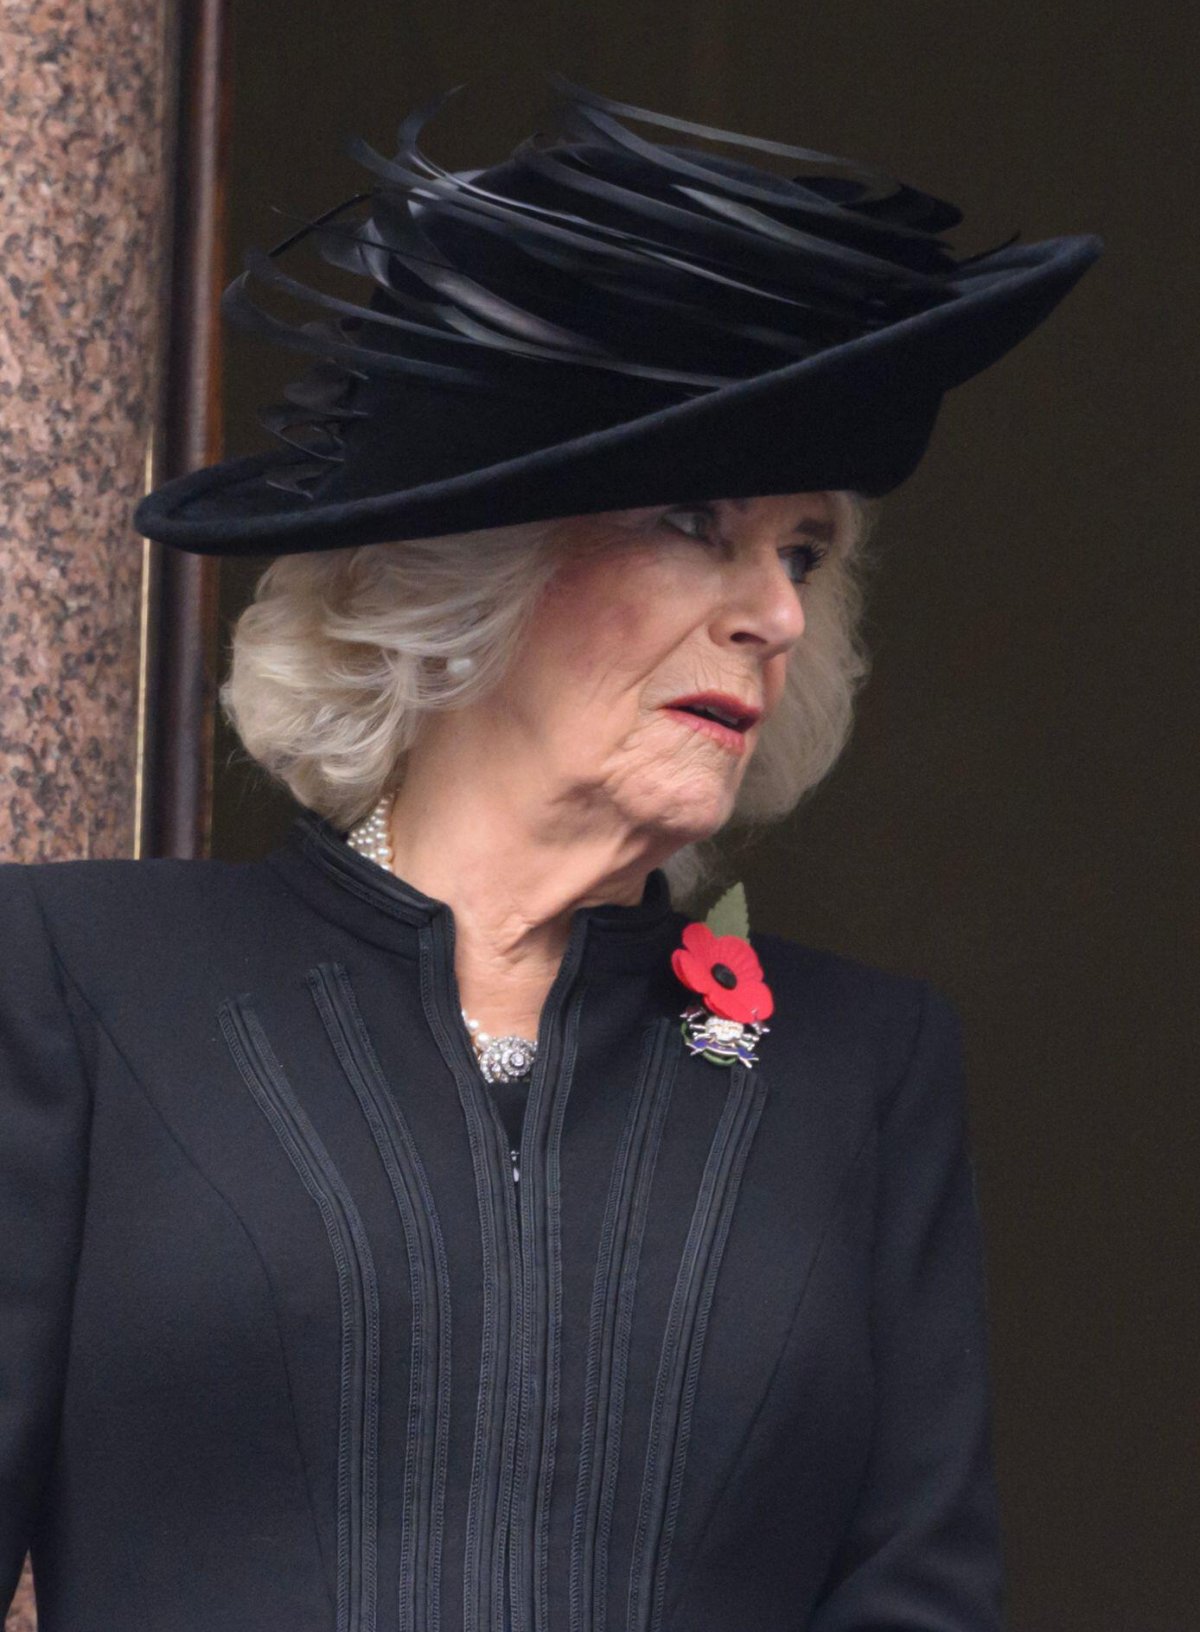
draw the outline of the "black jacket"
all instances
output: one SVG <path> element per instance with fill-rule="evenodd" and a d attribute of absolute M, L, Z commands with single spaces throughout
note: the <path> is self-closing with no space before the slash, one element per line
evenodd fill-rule
<path fill-rule="evenodd" d="M 93 862 L 0 867 L 0 1597 L 10 1592 L 31 1544 L 44 1632 L 994 1632 L 1001 1575 L 990 1449 L 983 1278 L 955 1011 L 933 987 L 765 934 L 752 937 L 777 1006 L 755 1068 L 688 1055 L 678 1018 L 689 997 L 669 969 L 682 924 L 656 871 L 640 905 L 579 911 L 543 1017 L 514 1184 L 509 1135 L 473 1055 L 457 1002 L 450 909 L 388 877 L 317 820 L 303 817 L 286 847 L 261 863 Z"/>

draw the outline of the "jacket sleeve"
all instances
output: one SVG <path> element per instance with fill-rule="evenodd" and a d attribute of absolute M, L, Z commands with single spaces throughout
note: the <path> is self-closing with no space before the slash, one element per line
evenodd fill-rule
<path fill-rule="evenodd" d="M 903 1077 L 879 1109 L 879 1185 L 872 1291 L 872 1342 L 875 1378 L 875 1416 L 869 1460 L 855 1515 L 808 1632 L 995 1632 L 1002 1624 L 1002 1557 L 992 1459 L 983 1248 L 972 1163 L 968 1145 L 960 1020 L 948 999 L 924 982 L 914 1049 Z"/>
<path fill-rule="evenodd" d="M 6 863 L 0 871 L 0 1173 L 0 1611 L 11 1602 L 55 1451 L 66 1361 L 71 1301 L 80 1242 L 90 1116 L 86 1076 L 55 960 L 27 867 Z"/>

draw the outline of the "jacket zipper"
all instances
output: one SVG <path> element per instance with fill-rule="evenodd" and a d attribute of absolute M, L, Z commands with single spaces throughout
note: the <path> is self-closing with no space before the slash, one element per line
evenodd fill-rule
<path fill-rule="evenodd" d="M 535 1572 L 540 1498 L 533 1481 L 540 1483 L 544 1457 L 543 1434 L 547 1390 L 555 1387 L 555 1374 L 537 1377 L 537 1387 L 526 1388 L 527 1373 L 535 1355 L 543 1352 L 554 1313 L 549 1306 L 555 1288 L 549 1288 L 544 1312 L 535 1301 L 541 1284 L 538 1247 L 542 1245 L 547 1280 L 552 1266 L 550 1231 L 540 1227 L 550 1214 L 546 1183 L 551 1167 L 549 1149 L 558 1097 L 567 1092 L 575 1061 L 570 1057 L 564 1078 L 563 1069 L 570 1015 L 588 931 L 587 917 L 578 912 L 572 923 L 566 949 L 539 1019 L 538 1039 L 518 1154 L 517 1177 L 525 1177 L 511 1192 L 516 1221 L 520 1272 L 514 1279 L 517 1306 L 510 1329 L 510 1407 L 516 1411 L 517 1449 L 505 1470 L 504 1506 L 508 1515 L 504 1632 L 545 1632 L 543 1607 L 538 1600 L 539 1584 Z M 541 1329 L 533 1333 L 533 1321 L 541 1313 Z M 540 1148 L 542 1160 L 533 1159 Z"/>
<path fill-rule="evenodd" d="M 532 1560 L 523 1558 L 519 1542 L 524 1501 L 516 1477 L 530 1428 L 523 1409 L 530 1319 L 529 1288 L 533 1266 L 534 1209 L 544 1205 L 538 1181 L 538 1164 L 531 1159 L 538 1127 L 549 1122 L 562 1050 L 562 1019 L 579 973 L 589 923 L 581 911 L 574 917 L 564 955 L 539 1017 L 538 1041 L 519 1147 L 510 1147 L 494 1100 L 482 1075 L 462 1011 L 454 968 L 455 924 L 449 907 L 431 919 L 422 939 L 427 951 L 422 982 L 427 1018 L 454 1073 L 464 1105 L 482 1138 L 482 1152 L 490 1179 L 500 1178 L 500 1216 L 494 1219 L 509 1248 L 508 1269 L 492 1293 L 507 1296 L 507 1311 L 494 1308 L 484 1327 L 502 1322 L 507 1329 L 504 1396 L 500 1418 L 499 1488 L 494 1509 L 478 1488 L 493 1470 L 477 1457 L 470 1505 L 481 1513 L 494 1512 L 494 1534 L 476 1537 L 479 1547 L 490 1547 L 491 1557 L 479 1556 L 478 1567 L 492 1576 L 487 1624 L 467 1605 L 466 1632 L 534 1632 Z M 491 1195 L 480 1192 L 481 1218 L 492 1214 Z M 521 1470 L 528 1480 L 532 1462 Z M 493 1237 L 492 1252 L 503 1251 Z M 486 1243 L 484 1273 L 488 1273 Z"/>

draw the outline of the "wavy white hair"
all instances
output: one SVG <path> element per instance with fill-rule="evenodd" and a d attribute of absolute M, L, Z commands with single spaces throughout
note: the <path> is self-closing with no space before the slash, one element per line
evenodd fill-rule
<path fill-rule="evenodd" d="M 267 568 L 233 630 L 230 674 L 220 693 L 227 716 L 251 757 L 288 787 L 296 799 L 344 830 L 365 814 L 389 787 L 399 784 L 425 715 L 467 703 L 497 681 L 515 652 L 541 593 L 569 548 L 569 531 L 557 520 L 419 540 L 282 556 Z M 874 505 L 852 493 L 834 493 L 835 540 L 805 589 L 805 630 L 790 654 L 784 693 L 766 724 L 743 780 L 730 824 L 757 825 L 784 817 L 823 779 L 841 754 L 852 728 L 854 699 L 870 668 L 860 631 Z M 717 871 L 717 849 L 710 841 L 681 848 L 664 864 L 674 903 L 690 907 Z M 450 660 L 474 658 L 474 668 L 463 678 Z"/>

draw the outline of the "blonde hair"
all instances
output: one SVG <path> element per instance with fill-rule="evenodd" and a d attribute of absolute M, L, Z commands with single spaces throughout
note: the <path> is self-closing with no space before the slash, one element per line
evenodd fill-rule
<path fill-rule="evenodd" d="M 366 813 L 387 789 L 402 780 L 404 764 L 426 715 L 470 701 L 502 677 L 542 592 L 565 555 L 561 520 L 402 542 L 278 557 L 265 571 L 233 630 L 230 674 L 220 693 L 226 713 L 250 756 L 287 786 L 298 801 L 344 830 Z M 787 815 L 829 772 L 850 736 L 855 696 L 870 667 L 860 632 L 873 506 L 853 493 L 834 493 L 835 538 L 805 590 L 805 631 L 790 653 L 784 694 L 765 726 L 739 791 L 732 823 L 756 826 Z M 676 905 L 690 905 L 718 871 L 718 849 L 710 842 L 682 847 L 664 866 Z M 473 658 L 470 674 L 457 673 L 453 659 Z"/>

